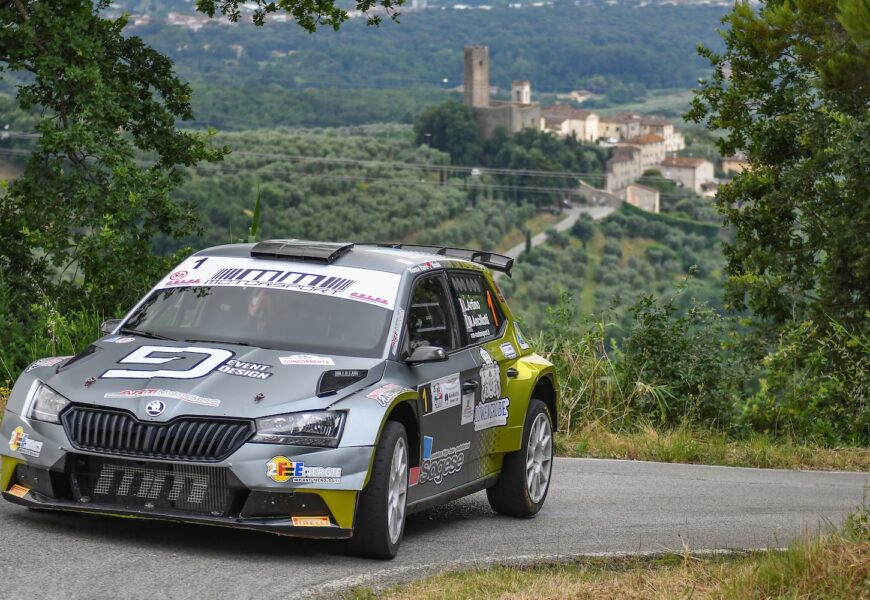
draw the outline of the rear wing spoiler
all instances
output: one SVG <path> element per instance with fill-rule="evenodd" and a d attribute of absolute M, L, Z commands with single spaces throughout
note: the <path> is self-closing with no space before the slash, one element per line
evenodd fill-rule
<path fill-rule="evenodd" d="M 466 260 L 480 264 L 494 270 L 502 272 L 510 277 L 514 259 L 510 257 L 486 251 L 436 246 L 410 244 L 376 243 L 356 244 L 362 246 L 374 246 L 378 247 L 405 250 Z"/>

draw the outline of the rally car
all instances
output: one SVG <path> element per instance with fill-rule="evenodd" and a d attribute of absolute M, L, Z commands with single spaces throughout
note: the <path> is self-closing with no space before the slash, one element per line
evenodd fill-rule
<path fill-rule="evenodd" d="M 551 476 L 557 388 L 553 365 L 533 352 L 491 275 L 490 269 L 510 273 L 513 259 L 488 252 L 435 247 L 272 240 L 210 248 L 191 256 L 163 279 L 122 319 L 103 323 L 104 336 L 73 357 L 48 357 L 32 363 L 15 383 L 0 430 L 0 491 L 5 499 L 26 507 L 203 523 L 315 538 L 345 538 L 357 554 L 388 559 L 396 554 L 409 513 L 485 489 L 494 511 L 523 518 L 537 514 L 546 498 Z"/>

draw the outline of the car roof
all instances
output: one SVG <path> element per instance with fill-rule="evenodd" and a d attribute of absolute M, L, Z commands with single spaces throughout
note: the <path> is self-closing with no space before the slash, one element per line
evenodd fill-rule
<path fill-rule="evenodd" d="M 333 265 L 402 274 L 418 266 L 427 264 L 432 268 L 448 267 L 455 268 L 462 268 L 479 271 L 484 270 L 484 266 L 470 261 L 459 258 L 399 248 L 382 247 L 375 245 L 354 244 L 336 258 L 322 263 Z M 194 256 L 224 257 L 231 258 L 253 258 L 257 260 L 303 262 L 305 259 L 295 259 L 291 257 L 261 256 L 252 256 L 252 251 L 257 244 L 253 243 L 214 246 L 197 252 Z"/>

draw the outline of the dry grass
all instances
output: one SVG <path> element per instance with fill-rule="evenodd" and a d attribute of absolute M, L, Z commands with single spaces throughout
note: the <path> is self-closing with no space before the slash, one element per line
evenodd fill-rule
<path fill-rule="evenodd" d="M 870 448 L 828 448 L 800 445 L 790 440 L 757 434 L 743 440 L 733 440 L 721 433 L 685 426 L 663 430 L 648 425 L 631 432 L 614 432 L 598 423 L 593 423 L 557 439 L 557 451 L 564 456 L 610 458 L 749 467 L 826 470 L 870 471 Z"/>
<path fill-rule="evenodd" d="M 870 528 L 867 510 L 863 509 L 849 518 L 841 531 L 821 538 L 800 541 L 784 552 L 775 550 L 726 556 L 669 555 L 655 558 L 583 559 L 564 564 L 523 567 L 500 566 L 487 569 L 448 572 L 423 580 L 377 592 L 366 589 L 352 590 L 345 598 L 359 600 L 378 598 L 393 600 L 428 599 L 458 600 L 482 598 L 508 600 L 617 599 L 668 599 L 679 598 L 731 600 L 780 598 L 860 600 L 870 598 Z"/>

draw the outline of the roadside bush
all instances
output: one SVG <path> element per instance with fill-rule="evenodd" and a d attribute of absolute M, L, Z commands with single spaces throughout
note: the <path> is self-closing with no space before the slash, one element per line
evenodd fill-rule
<path fill-rule="evenodd" d="M 744 425 L 758 431 L 782 433 L 827 444 L 870 444 L 870 332 L 867 328 L 850 330 L 835 322 L 823 329 L 807 321 L 789 327 L 781 336 L 776 347 L 762 361 L 763 376 L 760 380 L 760 390 L 740 405 L 740 419 Z"/>
<path fill-rule="evenodd" d="M 639 397 L 633 407 L 637 415 L 656 420 L 664 424 L 676 425 L 686 419 L 718 427 L 726 427 L 734 421 L 734 400 L 740 385 L 741 364 L 734 354 L 726 352 L 723 345 L 729 321 L 705 305 L 693 302 L 686 311 L 681 313 L 674 298 L 662 301 L 645 294 L 629 310 L 633 318 L 633 324 L 622 345 L 619 361 L 623 379 L 646 382 L 663 390 L 659 397 Z"/>
<path fill-rule="evenodd" d="M 37 359 L 50 356 L 71 355 L 75 354 L 100 335 L 99 327 L 103 319 L 102 315 L 91 309 L 68 310 L 61 314 L 57 305 L 44 298 L 30 306 L 31 322 L 25 323 L 13 319 L 5 296 L 7 288 L 4 282 L 0 278 L 0 335 L 3 341 L 0 351 L 0 387 L 5 383 L 11 385 L 25 367 Z"/>

